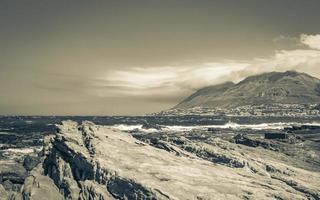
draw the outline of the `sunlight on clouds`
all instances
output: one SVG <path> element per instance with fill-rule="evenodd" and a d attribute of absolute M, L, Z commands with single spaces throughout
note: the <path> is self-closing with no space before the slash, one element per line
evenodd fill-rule
<path fill-rule="evenodd" d="M 215 83 L 224 82 L 220 79 L 233 72 L 242 70 L 248 66 L 248 64 L 240 63 L 205 63 L 194 66 L 169 66 L 149 68 L 131 68 L 120 70 L 109 71 L 105 77 L 99 77 L 100 82 L 91 83 L 98 88 L 96 91 L 99 95 L 110 95 L 110 89 L 112 93 L 117 96 L 122 95 L 161 95 L 181 95 L 191 91 L 197 88 L 206 86 Z M 109 93 L 105 93 L 105 89 L 108 89 Z"/>
<path fill-rule="evenodd" d="M 208 63 L 200 64 L 196 67 L 190 67 L 186 68 L 184 72 L 180 74 L 179 80 L 177 80 L 177 84 L 181 86 L 183 88 L 188 88 L 189 90 L 193 90 L 210 85 L 225 82 L 224 77 L 225 77 L 231 74 L 242 70 L 246 68 L 250 64 L 246 63 L 238 63 L 227 62 L 223 63 Z"/>
<path fill-rule="evenodd" d="M 276 52 L 275 59 L 275 61 L 277 65 L 281 65 L 289 67 L 298 67 L 299 65 L 303 65 L 306 67 L 312 65 L 320 64 L 320 51 L 314 50 L 294 50 L 290 51 L 282 51 Z"/>
<path fill-rule="evenodd" d="M 119 70 L 109 70 L 106 74 L 99 77 L 90 83 L 91 87 L 90 91 L 99 96 L 106 97 L 121 97 L 125 96 L 132 97 L 134 96 L 142 98 L 164 98 L 172 99 L 182 97 L 190 94 L 196 90 L 203 87 L 228 81 L 237 82 L 248 76 L 260 73 L 272 71 L 277 71 L 296 70 L 305 72 L 316 76 L 320 76 L 318 68 L 320 64 L 320 35 L 310 35 L 302 34 L 300 38 L 300 44 L 304 44 L 312 49 L 277 50 L 272 56 L 264 58 L 257 58 L 244 62 L 234 60 L 232 61 L 228 60 L 223 62 L 207 62 L 196 64 L 185 66 L 187 65 L 162 66 L 149 68 L 130 67 Z"/>
<path fill-rule="evenodd" d="M 300 37 L 301 43 L 302 43 L 310 47 L 311 48 L 320 50 L 320 34 L 312 35 L 302 34 Z"/>
<path fill-rule="evenodd" d="M 153 68 L 149 69 L 137 68 L 129 69 L 128 71 L 122 70 L 110 71 L 104 79 L 108 81 L 108 82 L 112 84 L 116 84 L 120 82 L 122 86 L 135 88 L 138 89 L 143 89 L 148 88 L 159 87 L 171 82 L 171 81 L 176 79 L 177 78 L 177 74 L 170 68 L 166 67 L 162 68 Z"/>
<path fill-rule="evenodd" d="M 308 73 L 308 74 L 319 77 L 320 75 L 319 66 L 320 68 L 320 49 L 316 48 L 319 44 L 320 35 L 311 35 L 301 34 L 300 39 L 300 44 L 305 44 L 310 48 L 308 49 L 281 50 L 275 51 L 274 55 L 266 58 L 253 59 L 252 61 L 249 61 L 250 65 L 245 69 L 245 73 L 242 72 L 242 75 L 245 76 L 253 75 L 259 73 L 274 71 L 278 71 L 295 70 Z"/>

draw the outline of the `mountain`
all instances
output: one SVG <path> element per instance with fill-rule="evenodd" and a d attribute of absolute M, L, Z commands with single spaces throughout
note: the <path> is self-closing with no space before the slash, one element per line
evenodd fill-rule
<path fill-rule="evenodd" d="M 214 107 L 225 108 L 233 108 L 241 106 L 250 105 L 275 104 L 315 104 L 320 103 L 320 79 L 311 76 L 307 74 L 294 71 L 287 71 L 285 72 L 272 72 L 248 77 L 236 84 L 229 82 L 200 89 L 177 105 L 173 108 L 180 109 L 199 107 L 214 108 Z"/>

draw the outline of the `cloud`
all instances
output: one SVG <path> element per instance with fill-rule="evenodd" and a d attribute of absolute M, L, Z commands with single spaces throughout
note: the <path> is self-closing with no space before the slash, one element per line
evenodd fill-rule
<path fill-rule="evenodd" d="M 17 70 L 5 69 L 1 71 L 0 76 L 1 83 L 7 86 L 9 82 L 10 87 L 4 87 L 0 90 L 5 98 L 0 99 L 0 104 L 5 105 L 11 105 L 10 108 L 1 107 L 5 112 L 9 112 L 9 110 L 18 111 L 22 96 L 24 100 L 22 106 L 28 108 L 27 112 L 34 113 L 45 113 L 46 111 L 64 113 L 75 113 L 82 114 L 79 108 L 91 105 L 86 112 L 103 114 L 106 110 L 110 113 L 139 113 L 152 112 L 172 107 L 180 101 L 198 89 L 207 86 L 229 81 L 237 82 L 248 76 L 271 71 L 278 71 L 295 70 L 308 73 L 312 75 L 320 78 L 320 49 L 316 48 L 317 42 L 314 35 L 301 34 L 299 45 L 296 45 L 294 49 L 281 49 L 277 50 L 271 55 L 267 57 L 255 58 L 248 60 L 213 60 L 190 63 L 179 63 L 172 65 L 153 67 L 131 67 L 107 69 L 104 73 L 96 72 L 84 73 L 80 75 L 72 73 L 69 74 L 65 72 L 57 73 L 40 72 L 36 73 L 27 70 L 27 68 Z M 16 95 L 18 90 L 21 98 L 9 98 Z M 59 105 L 68 105 L 68 110 L 64 110 L 65 106 L 57 106 Z M 57 107 L 63 107 L 58 111 Z"/>
<path fill-rule="evenodd" d="M 301 34 L 300 39 L 301 43 L 305 44 L 306 45 L 311 48 L 315 49 L 320 50 L 320 34 L 313 35 Z"/>
<path fill-rule="evenodd" d="M 155 101 L 159 100 L 163 101 L 167 100 L 176 103 L 180 100 L 198 89 L 203 87 L 228 81 L 237 82 L 248 76 L 271 71 L 280 71 L 293 70 L 302 71 L 320 77 L 320 72 L 319 68 L 320 64 L 320 35 L 311 35 L 301 34 L 299 43 L 298 37 L 278 37 L 281 40 L 288 38 L 293 41 L 297 41 L 297 48 L 292 50 L 276 50 L 273 55 L 263 58 L 254 58 L 250 60 L 243 61 L 231 60 L 227 60 L 219 62 L 207 62 L 185 65 L 179 65 L 152 67 L 148 68 L 134 67 L 126 68 L 119 70 L 110 70 L 106 73 L 89 82 L 90 92 L 101 97 L 122 97 L 148 99 Z M 310 48 L 300 48 L 305 44 Z"/>
<path fill-rule="evenodd" d="M 320 78 L 320 45 L 318 49 L 320 35 L 311 35 L 301 34 L 300 37 L 299 43 L 297 46 L 298 48 L 290 50 L 276 50 L 273 55 L 269 57 L 261 58 L 254 58 L 248 61 L 248 67 L 241 71 L 236 74 L 240 77 L 244 78 L 244 77 L 260 73 L 268 72 L 273 71 L 279 71 L 294 70 L 304 72 Z M 278 38 L 283 39 L 288 38 L 294 40 L 295 37 L 287 37 L 281 36 Z M 310 48 L 301 48 L 303 44 Z"/>
<path fill-rule="evenodd" d="M 221 82 L 224 82 L 223 77 L 227 76 L 234 72 L 242 70 L 247 67 L 247 63 L 201 63 L 196 65 L 184 66 L 167 66 L 148 68 L 131 68 L 120 70 L 109 71 L 106 75 L 100 77 L 95 81 L 91 82 L 92 88 L 97 88 L 93 91 L 100 96 L 139 96 L 143 98 L 159 98 L 166 97 L 172 99 L 178 98 L 184 95 L 188 94 L 196 89 L 209 85 Z"/>
<path fill-rule="evenodd" d="M 280 42 L 287 41 L 297 43 L 301 42 L 300 41 L 300 39 L 296 37 L 281 35 L 278 36 L 274 38 L 273 37 L 273 42 Z"/>
<path fill-rule="evenodd" d="M 274 61 L 271 60 L 271 64 L 273 61 L 277 67 L 294 68 L 309 67 L 316 68 L 320 63 L 320 51 L 316 50 L 303 50 L 299 49 L 297 50 L 287 51 L 283 50 L 281 51 L 277 51 L 274 57 Z"/>

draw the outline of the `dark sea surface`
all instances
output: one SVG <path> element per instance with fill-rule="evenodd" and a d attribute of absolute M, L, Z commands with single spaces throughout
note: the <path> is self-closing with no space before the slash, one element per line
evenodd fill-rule
<path fill-rule="evenodd" d="M 106 125 L 124 131 L 129 131 L 137 130 L 142 133 L 149 133 L 158 130 L 151 128 L 160 125 L 165 129 L 161 130 L 164 134 L 168 131 L 174 132 L 187 131 L 197 129 L 208 130 L 209 127 L 221 129 L 240 128 L 248 128 L 257 133 L 261 130 L 282 128 L 292 124 L 315 124 L 320 125 L 320 116 L 306 117 L 242 117 L 220 116 L 201 116 L 191 115 L 187 116 L 0 116 L 0 161 L 14 160 L 21 163 L 26 155 L 35 154 L 42 150 L 44 136 L 57 133 L 55 124 L 59 124 L 65 120 L 72 120 L 80 123 L 83 121 L 91 121 L 99 125 Z"/>
<path fill-rule="evenodd" d="M 168 126 L 195 126 L 218 125 L 223 125 L 228 123 L 243 124 L 282 123 L 280 122 L 287 123 L 293 122 L 300 123 L 320 123 L 320 117 L 241 117 L 218 116 L 0 116 L 0 150 L 3 150 L 7 148 L 22 148 L 30 146 L 41 146 L 41 139 L 44 135 L 56 133 L 55 124 L 59 124 L 64 120 L 73 120 L 80 123 L 83 121 L 88 120 L 100 125 L 133 125 L 154 124 Z"/>
<path fill-rule="evenodd" d="M 273 123 L 291 123 L 289 122 L 298 123 L 320 123 L 320 116 L 304 117 L 252 117 L 214 116 L 206 116 L 190 115 L 188 116 L 0 116 L 0 132 L 24 134 L 39 132 L 43 132 L 54 133 L 56 129 L 55 124 L 59 124 L 65 120 L 72 120 L 80 123 L 83 121 L 90 121 L 100 125 L 117 125 L 121 124 L 126 125 L 138 125 L 147 123 L 149 124 L 166 125 L 170 126 L 174 125 L 181 126 L 213 125 L 223 125 L 231 122 L 239 124 L 250 124 Z"/>

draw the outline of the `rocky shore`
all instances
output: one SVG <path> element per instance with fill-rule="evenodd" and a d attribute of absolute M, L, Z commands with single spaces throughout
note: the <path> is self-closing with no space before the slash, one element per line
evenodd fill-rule
<path fill-rule="evenodd" d="M 81 199 L 85 200 L 126 199 L 320 199 L 320 172 L 315 168 L 305 167 L 295 158 L 281 152 L 259 146 L 246 145 L 248 138 L 231 136 L 231 138 L 211 137 L 210 133 L 164 133 L 160 134 L 148 133 L 127 133 L 105 126 L 96 125 L 90 122 L 77 123 L 72 121 L 64 121 L 58 128 L 56 135 L 46 137 L 41 155 L 40 163 L 35 166 L 29 165 L 29 170 L 23 169 L 24 182 L 19 190 L 6 190 L 4 184 L 0 184 L 0 193 L 1 199 L 22 199 L 27 200 L 54 199 Z M 29 157 L 29 164 L 36 163 Z M 6 173 L 2 171 L 1 175 L 2 179 Z"/>

